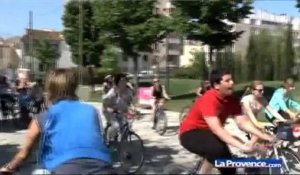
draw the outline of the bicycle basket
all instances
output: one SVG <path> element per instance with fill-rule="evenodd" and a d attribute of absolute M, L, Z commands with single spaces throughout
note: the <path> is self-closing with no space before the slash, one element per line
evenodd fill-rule
<path fill-rule="evenodd" d="M 290 125 L 281 125 L 283 126 L 279 126 L 278 125 L 276 134 L 278 139 L 286 141 L 294 141 L 295 139 L 294 135 L 293 134 L 293 127 Z"/>

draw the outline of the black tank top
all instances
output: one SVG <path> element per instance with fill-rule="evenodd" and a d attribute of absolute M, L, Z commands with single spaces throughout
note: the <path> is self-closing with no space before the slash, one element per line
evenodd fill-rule
<path fill-rule="evenodd" d="M 153 94 L 152 94 L 156 99 L 160 99 L 163 98 L 162 90 L 162 86 L 160 84 L 158 89 L 157 89 L 153 87 Z"/>

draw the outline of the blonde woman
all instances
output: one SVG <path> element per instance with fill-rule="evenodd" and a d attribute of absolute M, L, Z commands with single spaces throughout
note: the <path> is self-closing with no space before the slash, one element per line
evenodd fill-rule
<path fill-rule="evenodd" d="M 169 100 L 171 99 L 167 93 L 165 88 L 166 87 L 161 84 L 159 79 L 158 78 L 154 78 L 153 81 L 153 87 L 152 85 L 150 92 L 151 90 L 152 97 L 151 104 L 152 110 L 153 124 L 152 129 L 155 129 L 156 127 L 157 121 L 155 117 L 155 114 L 156 106 L 159 104 L 163 106 L 164 104 L 164 99 L 168 99 Z"/>
<path fill-rule="evenodd" d="M 263 95 L 264 91 L 264 86 L 262 82 L 257 80 L 251 83 L 249 91 L 251 93 L 247 95 L 242 98 L 241 101 L 243 113 L 247 115 L 255 126 L 258 128 L 263 129 L 265 126 L 270 125 L 274 125 L 271 123 L 261 122 L 257 120 L 258 114 L 264 110 L 264 109 L 271 113 L 277 120 L 278 121 L 286 121 L 277 111 L 273 109 L 269 106 L 267 101 L 264 97 Z M 258 137 L 254 136 L 251 139 L 250 144 L 252 144 L 256 143 Z"/>
<path fill-rule="evenodd" d="M 78 79 L 75 73 L 69 69 L 58 69 L 53 71 L 48 75 L 46 83 L 47 100 L 49 105 L 48 111 L 33 119 L 30 124 L 26 134 L 25 143 L 11 161 L 10 161 L 0 169 L 0 172 L 13 173 L 24 161 L 28 156 L 35 143 L 40 139 L 41 143 L 39 161 L 41 168 L 45 169 L 54 174 L 107 174 L 111 171 L 110 166 L 111 158 L 108 150 L 104 144 L 101 132 L 100 121 L 97 110 L 92 106 L 84 103 L 79 100 L 76 94 L 76 90 L 78 85 Z"/>

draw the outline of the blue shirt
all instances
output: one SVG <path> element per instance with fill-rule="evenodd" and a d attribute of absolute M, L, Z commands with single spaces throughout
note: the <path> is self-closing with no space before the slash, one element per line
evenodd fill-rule
<path fill-rule="evenodd" d="M 295 109 L 300 110 L 300 104 L 293 99 L 292 94 L 288 92 L 286 95 L 285 92 L 284 88 L 279 88 L 274 92 L 272 97 L 269 103 L 270 107 L 272 107 L 274 110 L 279 111 L 279 110 L 286 111 L 290 108 L 291 108 Z M 265 110 L 266 114 L 267 112 L 268 117 L 273 118 L 271 114 L 267 111 Z"/>
<path fill-rule="evenodd" d="M 93 106 L 83 103 L 77 100 L 62 100 L 52 105 L 44 116 L 40 123 L 42 131 L 41 158 L 41 162 L 43 167 L 51 171 L 63 163 L 70 160 L 80 158 L 88 158 L 101 160 L 110 163 L 111 159 L 108 148 L 105 146 L 102 135 L 97 110 Z"/>

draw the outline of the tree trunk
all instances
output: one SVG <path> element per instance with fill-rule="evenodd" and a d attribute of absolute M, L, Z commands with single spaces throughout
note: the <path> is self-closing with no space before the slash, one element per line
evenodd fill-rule
<path fill-rule="evenodd" d="M 213 49 L 210 45 L 209 48 L 209 53 L 208 68 L 208 77 L 207 77 L 209 81 L 211 74 L 211 72 L 213 68 L 213 59 L 212 61 L 213 53 Z"/>
<path fill-rule="evenodd" d="M 138 73 L 138 56 L 139 55 L 135 56 L 132 57 L 134 65 L 134 83 L 135 85 L 134 84 L 136 91 L 138 88 L 138 84 L 139 80 Z"/>
<path fill-rule="evenodd" d="M 90 85 L 93 93 L 94 91 L 95 93 L 95 86 L 94 81 L 95 83 L 94 78 L 94 70 L 92 66 L 90 65 L 88 66 L 87 67 L 90 80 Z"/>

